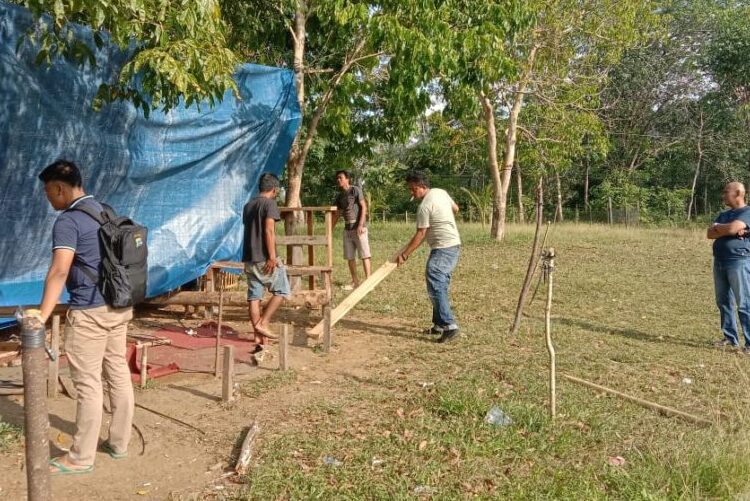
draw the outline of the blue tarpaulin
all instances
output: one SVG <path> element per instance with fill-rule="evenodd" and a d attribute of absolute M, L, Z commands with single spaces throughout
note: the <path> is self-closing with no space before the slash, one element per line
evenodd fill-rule
<path fill-rule="evenodd" d="M 282 173 L 300 118 L 292 71 L 244 64 L 235 75 L 241 99 L 228 92 L 220 104 L 152 112 L 147 119 L 129 103 L 112 103 L 96 113 L 90 105 L 101 82 L 112 82 L 126 57 L 116 46 L 95 47 L 89 28 L 77 27 L 78 36 L 90 40 L 98 65 L 81 67 L 59 59 L 51 67 L 34 65 L 34 52 L 25 45 L 16 53 L 18 38 L 32 23 L 31 13 L 19 7 L 0 3 L 0 306 L 38 303 L 51 256 L 51 229 L 57 214 L 49 205 L 37 175 L 48 164 L 59 158 L 74 161 L 83 172 L 85 191 L 149 228 L 149 297 L 165 293 L 203 274 L 210 263 L 216 260 L 239 260 L 242 237 L 241 209 L 248 199 L 257 192 L 257 180 L 263 172 Z"/>

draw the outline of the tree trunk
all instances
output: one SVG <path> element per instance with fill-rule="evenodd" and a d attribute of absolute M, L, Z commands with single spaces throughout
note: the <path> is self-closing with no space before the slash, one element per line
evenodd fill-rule
<path fill-rule="evenodd" d="M 526 91 L 533 69 L 536 54 L 538 49 L 538 45 L 533 45 L 529 53 L 525 70 L 514 94 L 514 101 L 509 113 L 507 128 L 505 132 L 503 164 L 502 174 L 497 173 L 499 185 L 494 197 L 493 216 L 495 216 L 491 229 L 491 238 L 500 241 L 504 238 L 507 196 L 512 169 L 515 158 L 518 118 L 523 105 Z M 495 152 L 495 165 L 497 165 L 496 154 Z"/>
<path fill-rule="evenodd" d="M 695 171 L 691 187 L 691 193 L 690 200 L 687 212 L 687 219 L 690 220 L 693 212 L 694 203 L 696 203 L 695 196 L 697 181 L 699 175 L 703 157 L 703 152 L 702 143 L 704 123 L 702 110 L 699 115 L 699 126 L 697 142 L 698 157 Z M 695 213 L 697 218 L 697 207 Z"/>
<path fill-rule="evenodd" d="M 585 175 L 584 190 L 584 206 L 590 217 L 589 197 L 589 179 L 590 167 L 588 157 L 585 161 L 586 163 Z"/>
<path fill-rule="evenodd" d="M 300 119 L 304 120 L 305 89 L 304 74 L 305 76 L 304 60 L 306 33 L 306 16 L 303 7 L 300 3 L 296 13 L 292 32 L 294 45 L 293 50 L 293 68 L 295 75 L 295 83 L 297 98 L 302 116 Z M 304 166 L 304 156 L 300 146 L 302 127 L 299 127 L 291 149 L 287 165 L 287 179 L 288 183 L 285 203 L 286 207 L 301 207 L 301 201 L 300 197 L 302 177 Z M 302 222 L 303 215 L 301 211 L 289 214 L 285 220 L 285 234 L 292 234 Z"/>
<path fill-rule="evenodd" d="M 523 195 L 522 176 L 521 172 L 520 167 L 516 161 L 515 165 L 517 184 L 517 195 L 518 199 L 517 203 L 518 207 L 519 221 L 520 224 L 525 224 L 525 216 L 523 202 Z"/>
<path fill-rule="evenodd" d="M 493 186 L 491 229 L 491 236 L 497 240 L 502 240 L 502 233 L 498 238 L 497 234 L 498 221 L 505 218 L 507 191 L 503 189 L 503 185 L 498 165 L 497 150 L 497 138 L 493 104 L 489 97 L 482 92 L 480 95 L 480 101 L 482 106 L 487 132 L 488 164 Z"/>
<path fill-rule="evenodd" d="M 555 222 L 559 221 L 563 221 L 564 217 L 563 218 L 563 213 L 561 188 L 561 184 L 560 177 L 558 172 L 555 173 L 556 183 L 556 203 Z"/>
<path fill-rule="evenodd" d="M 530 256 L 526 273 L 517 304 L 514 321 L 510 330 L 511 335 L 517 334 L 520 327 L 525 302 L 529 292 L 534 273 L 536 269 L 539 256 L 539 239 L 543 218 L 543 178 L 540 177 L 536 191 L 536 219 L 535 232 Z"/>

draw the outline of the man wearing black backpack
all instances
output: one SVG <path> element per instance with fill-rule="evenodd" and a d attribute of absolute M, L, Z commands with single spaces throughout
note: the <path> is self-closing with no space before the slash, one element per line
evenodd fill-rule
<path fill-rule="evenodd" d="M 109 305 L 102 294 L 102 245 L 100 241 L 101 223 L 90 214 L 99 215 L 104 211 L 103 206 L 83 190 L 81 173 L 72 162 L 58 160 L 45 168 L 39 175 L 44 187 L 47 198 L 53 208 L 62 212 L 54 223 L 52 261 L 46 277 L 41 305 L 41 319 L 46 322 L 55 307 L 65 286 L 70 297 L 64 332 L 64 345 L 72 379 L 77 393 L 76 428 L 71 448 L 67 454 L 50 460 L 50 471 L 55 474 L 79 474 L 93 471 L 102 417 L 102 375 L 108 383 L 112 414 L 108 440 L 102 444 L 102 450 L 115 459 L 126 458 L 134 410 L 134 398 L 130 372 L 125 358 L 128 321 L 132 319 L 132 307 L 114 308 Z"/>

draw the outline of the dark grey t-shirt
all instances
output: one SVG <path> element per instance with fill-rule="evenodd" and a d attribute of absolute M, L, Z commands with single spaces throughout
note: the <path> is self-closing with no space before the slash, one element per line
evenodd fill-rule
<path fill-rule="evenodd" d="M 344 220 L 346 229 L 354 229 L 359 219 L 360 209 L 360 201 L 364 199 L 362 190 L 357 186 L 351 186 L 348 190 L 340 192 L 336 198 L 335 203 L 340 213 L 340 217 Z"/>
<path fill-rule="evenodd" d="M 53 249 L 69 249 L 75 253 L 73 262 L 66 281 L 66 288 L 70 297 L 70 309 L 86 309 L 104 305 L 105 301 L 97 284 L 86 275 L 82 268 L 86 268 L 98 276 L 100 272 L 101 257 L 100 244 L 98 234 L 100 224 L 84 212 L 70 209 L 77 206 L 88 205 L 99 213 L 103 208 L 91 195 L 80 198 L 73 202 L 70 207 L 59 215 L 53 226 Z"/>
<path fill-rule="evenodd" d="M 280 221 L 280 212 L 277 204 L 275 200 L 260 196 L 257 196 L 245 205 L 243 212 L 244 236 L 242 260 L 244 262 L 256 263 L 267 261 L 269 257 L 269 252 L 267 248 L 263 233 L 265 219 L 270 218 L 276 221 Z"/>

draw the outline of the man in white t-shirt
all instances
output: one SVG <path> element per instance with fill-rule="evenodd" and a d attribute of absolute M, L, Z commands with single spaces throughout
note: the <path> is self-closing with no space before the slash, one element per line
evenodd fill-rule
<path fill-rule="evenodd" d="M 431 249 L 425 272 L 427 291 L 433 305 L 432 326 L 427 332 L 441 335 L 437 342 L 442 343 L 450 341 L 456 337 L 459 331 L 450 304 L 448 293 L 452 273 L 458 262 L 461 242 L 454 215 L 458 212 L 459 208 L 446 191 L 438 188 L 431 188 L 426 174 L 420 171 L 413 171 L 407 175 L 406 181 L 413 198 L 422 200 L 417 212 L 417 229 L 414 235 L 397 257 L 397 264 L 401 266 L 426 238 Z"/>

